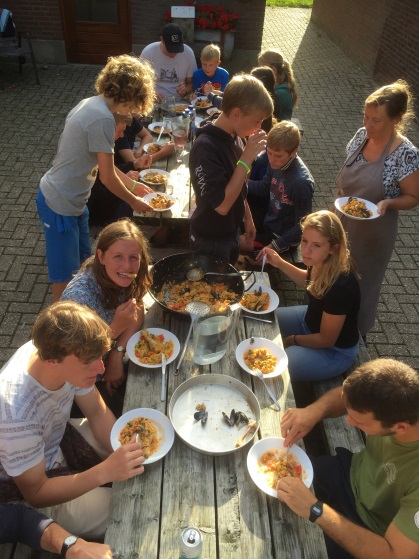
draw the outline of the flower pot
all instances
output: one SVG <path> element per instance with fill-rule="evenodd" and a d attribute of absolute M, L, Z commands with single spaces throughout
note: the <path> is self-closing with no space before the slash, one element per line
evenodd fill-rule
<path fill-rule="evenodd" d="M 215 43 L 219 44 L 222 52 L 221 56 L 222 60 L 230 60 L 231 58 L 234 46 L 234 32 L 230 31 L 225 31 L 210 29 L 195 29 L 194 36 L 195 41 L 201 42 L 211 43 Z"/>

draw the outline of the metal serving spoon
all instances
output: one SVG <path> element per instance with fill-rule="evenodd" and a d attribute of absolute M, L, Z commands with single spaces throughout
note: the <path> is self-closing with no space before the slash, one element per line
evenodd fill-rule
<path fill-rule="evenodd" d="M 234 277 L 243 276 L 238 272 L 227 273 L 217 272 L 207 272 L 201 268 L 197 267 L 198 268 L 193 268 L 188 271 L 186 275 L 187 279 L 192 282 L 202 280 L 206 276 L 211 275 L 227 277 Z"/>
<path fill-rule="evenodd" d="M 210 307 L 206 303 L 197 301 L 192 301 L 185 306 L 185 310 L 190 314 L 191 318 L 191 322 L 190 326 L 184 345 L 181 355 L 178 361 L 176 371 L 175 369 L 174 376 L 179 374 L 180 367 L 183 360 L 187 345 L 194 325 L 200 316 L 206 316 L 210 311 Z"/>

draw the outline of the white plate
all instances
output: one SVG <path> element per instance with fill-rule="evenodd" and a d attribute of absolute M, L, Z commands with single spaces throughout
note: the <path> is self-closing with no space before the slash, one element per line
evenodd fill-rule
<path fill-rule="evenodd" d="M 161 146 L 165 145 L 167 142 L 167 140 L 160 140 L 157 142 L 158 141 L 148 143 L 143 146 L 143 150 L 146 154 L 148 149 L 148 148 L 156 144 L 160 145 Z"/>
<path fill-rule="evenodd" d="M 197 110 L 205 110 L 211 107 L 212 105 L 210 101 L 209 102 L 206 96 L 201 96 L 192 100 L 191 103 Z M 196 106 L 196 104 L 198 100 L 201 101 L 206 101 L 211 104 L 204 107 Z"/>
<path fill-rule="evenodd" d="M 139 175 L 140 176 L 140 180 L 152 186 L 155 185 L 162 185 L 166 183 L 170 176 L 170 173 L 164 170 L 159 169 L 155 168 L 151 168 L 147 169 L 142 170 Z M 150 172 L 155 172 L 166 177 L 166 180 L 159 182 L 152 182 L 146 179 L 145 180 L 145 176 Z"/>
<path fill-rule="evenodd" d="M 265 285 L 256 283 L 247 291 L 245 291 L 244 295 L 247 294 L 252 293 L 260 287 L 262 288 L 262 293 L 269 293 L 269 305 L 267 310 L 258 311 L 254 311 L 249 309 L 242 305 L 240 305 L 246 313 L 255 314 L 255 315 L 266 314 L 271 312 L 277 308 L 279 304 L 279 298 L 277 294 L 269 287 Z"/>
<path fill-rule="evenodd" d="M 273 372 L 264 374 L 264 379 L 275 377 L 280 375 L 284 372 L 288 365 L 288 358 L 284 349 L 271 340 L 263 338 L 254 337 L 254 344 L 250 344 L 250 339 L 245 340 L 239 344 L 236 350 L 236 359 L 242 369 L 251 374 L 256 376 L 254 372 L 244 363 L 244 354 L 250 349 L 257 349 L 264 348 L 277 358 L 277 363 Z"/>
<path fill-rule="evenodd" d="M 150 124 L 149 123 L 148 128 L 149 130 L 156 134 L 160 134 L 160 132 L 155 130 L 156 127 L 163 126 L 165 123 L 165 127 L 168 128 L 168 124 L 167 123 L 159 122 L 154 122 Z M 162 136 L 164 134 L 168 134 L 171 132 L 162 132 Z"/>
<path fill-rule="evenodd" d="M 146 195 L 142 198 L 142 199 L 149 204 L 152 199 L 162 195 L 167 197 L 167 198 L 173 202 L 173 203 L 170 207 L 162 209 L 159 209 L 153 208 L 153 211 L 158 212 L 162 212 L 171 210 L 176 202 L 176 199 L 171 195 L 163 193 L 150 193 Z"/>
<path fill-rule="evenodd" d="M 220 114 L 221 110 L 215 107 L 211 107 L 206 110 L 206 113 L 211 116 L 216 113 Z"/>
<path fill-rule="evenodd" d="M 175 360 L 180 350 L 180 344 L 178 338 L 173 334 L 169 331 L 159 328 L 147 328 L 148 332 L 157 336 L 161 334 L 164 336 L 164 341 L 173 341 L 174 345 L 173 355 L 168 359 L 167 358 L 166 364 L 168 364 Z M 143 367 L 150 368 L 157 368 L 161 367 L 161 363 L 155 365 L 151 364 L 147 364 L 142 362 L 136 357 L 135 352 L 135 346 L 140 339 L 141 335 L 139 331 L 132 336 L 128 341 L 126 348 L 127 353 L 132 362 Z"/>
<path fill-rule="evenodd" d="M 180 102 L 178 103 L 171 104 L 170 103 L 169 108 L 173 114 L 174 115 L 180 115 L 182 114 L 184 110 L 188 109 L 190 102 L 186 103 L 184 102 Z M 180 107 L 182 106 L 183 108 L 180 112 L 179 110 L 175 111 L 175 107 Z"/>
<path fill-rule="evenodd" d="M 259 459 L 266 451 L 274 451 L 276 456 L 286 455 L 286 450 L 283 446 L 284 439 L 279 437 L 268 437 L 257 442 L 250 450 L 247 457 L 247 467 L 250 475 L 255 484 L 263 491 L 267 494 L 277 498 L 276 489 L 270 487 L 266 481 L 265 474 L 260 471 L 260 464 Z M 311 486 L 313 478 L 313 470 L 311 462 L 306 453 L 298 445 L 289 446 L 289 454 L 292 454 L 302 467 L 302 480 L 307 487 Z"/>
<path fill-rule="evenodd" d="M 361 202 L 365 202 L 366 208 L 372 212 L 372 216 L 368 218 L 361 218 L 353 216 L 348 214 L 342 210 L 342 206 L 348 202 L 349 197 L 342 197 L 335 200 L 335 207 L 342 213 L 347 217 L 355 220 L 366 221 L 380 217 L 378 213 L 376 204 L 373 203 L 365 199 L 355 196 L 351 197 L 356 199 Z"/>
<path fill-rule="evenodd" d="M 144 408 L 138 408 L 124 413 L 115 423 L 112 428 L 110 438 L 111 445 L 114 450 L 122 446 L 118 439 L 121 431 L 129 421 L 138 417 L 143 417 L 150 420 L 152 424 L 156 427 L 160 441 L 158 449 L 149 458 L 145 459 L 144 464 L 149 464 L 158 461 L 166 455 L 172 447 L 174 440 L 174 430 L 169 418 L 159 411 L 154 409 Z"/>

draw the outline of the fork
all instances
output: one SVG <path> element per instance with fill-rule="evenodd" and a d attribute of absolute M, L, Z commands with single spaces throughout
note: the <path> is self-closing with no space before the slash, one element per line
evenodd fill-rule
<path fill-rule="evenodd" d="M 264 279 L 263 273 L 265 264 L 266 262 L 267 256 L 265 253 L 263 256 L 261 270 L 258 275 L 259 279 L 258 281 L 261 283 L 263 283 Z"/>
<path fill-rule="evenodd" d="M 162 380 L 161 397 L 161 401 L 165 401 L 166 399 L 166 357 L 164 353 L 162 351 Z"/>
<path fill-rule="evenodd" d="M 267 391 L 273 401 L 277 407 L 280 412 L 281 408 L 273 392 L 269 387 L 266 382 L 263 373 L 257 368 L 253 368 L 252 370 L 264 384 Z"/>

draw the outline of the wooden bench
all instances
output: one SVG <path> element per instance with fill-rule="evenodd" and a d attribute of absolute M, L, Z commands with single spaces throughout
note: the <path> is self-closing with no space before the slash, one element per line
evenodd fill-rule
<path fill-rule="evenodd" d="M 18 31 L 17 36 L 9 38 L 0 38 L 0 58 L 17 58 L 19 63 L 19 73 L 22 73 L 22 66 L 25 61 L 26 55 L 30 55 L 35 74 L 36 82 L 39 86 L 40 84 L 39 75 L 33 50 L 31 40 L 28 34 L 23 34 Z M 22 37 L 26 39 L 27 43 L 27 47 L 22 47 Z"/>

